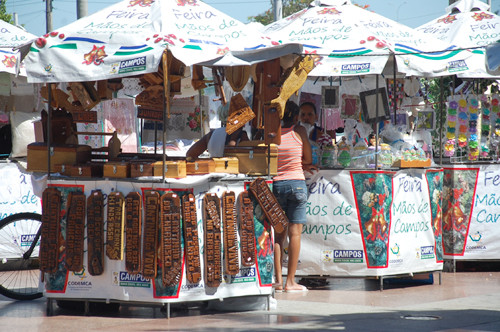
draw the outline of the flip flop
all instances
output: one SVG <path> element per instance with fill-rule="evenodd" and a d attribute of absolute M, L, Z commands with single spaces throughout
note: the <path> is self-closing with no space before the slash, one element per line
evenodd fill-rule
<path fill-rule="evenodd" d="M 275 289 L 275 292 L 278 293 L 282 293 L 285 291 L 282 289 Z"/>
<path fill-rule="evenodd" d="M 301 289 L 295 289 L 289 290 L 285 289 L 284 291 L 288 293 L 295 293 L 308 292 L 308 289 L 304 286 L 300 285 L 301 287 Z"/>

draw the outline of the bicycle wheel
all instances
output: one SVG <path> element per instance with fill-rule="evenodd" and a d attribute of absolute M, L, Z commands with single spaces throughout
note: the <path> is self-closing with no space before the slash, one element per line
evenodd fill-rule
<path fill-rule="evenodd" d="M 39 235 L 37 239 L 38 232 L 41 226 L 41 215 L 34 213 L 19 213 L 6 217 L 0 221 L 0 294 L 13 299 L 20 300 L 29 300 L 40 298 L 43 294 L 39 290 L 39 262 L 38 258 L 39 248 Z M 29 250 L 32 243 L 36 238 L 37 243 L 30 257 L 24 258 L 24 254 Z"/>

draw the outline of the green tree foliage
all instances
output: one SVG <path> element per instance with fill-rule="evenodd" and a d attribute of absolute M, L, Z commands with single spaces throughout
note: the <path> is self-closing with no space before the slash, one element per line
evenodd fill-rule
<path fill-rule="evenodd" d="M 0 19 L 8 23 L 13 24 L 13 18 L 12 14 L 7 13 L 6 4 L 7 0 L 0 0 Z"/>

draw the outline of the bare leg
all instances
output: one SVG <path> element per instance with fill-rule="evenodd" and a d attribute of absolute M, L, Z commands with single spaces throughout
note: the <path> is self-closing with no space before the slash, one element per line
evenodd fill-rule
<path fill-rule="evenodd" d="M 276 284 L 279 285 L 275 288 L 278 290 L 283 290 L 282 266 L 283 250 L 284 242 L 286 235 L 286 231 L 281 232 L 283 233 L 275 233 L 274 259 L 275 267 L 274 265 L 275 270 Z"/>
<path fill-rule="evenodd" d="M 288 274 L 285 287 L 285 290 L 298 290 L 302 289 L 302 286 L 295 282 L 295 274 L 297 269 L 300 251 L 301 243 L 301 236 L 303 224 L 296 224 L 290 223 L 288 229 L 289 240 L 288 253 Z"/>

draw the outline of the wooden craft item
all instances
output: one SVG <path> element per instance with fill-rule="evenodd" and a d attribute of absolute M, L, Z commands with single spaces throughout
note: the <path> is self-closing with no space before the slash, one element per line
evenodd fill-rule
<path fill-rule="evenodd" d="M 104 198 L 102 192 L 99 190 L 93 190 L 87 200 L 87 247 L 88 251 L 87 258 L 87 267 L 90 275 L 96 276 L 102 274 L 104 270 Z"/>
<path fill-rule="evenodd" d="M 220 204 L 220 200 L 215 193 L 206 193 L 203 199 L 203 210 L 204 232 L 204 270 L 205 284 L 209 287 L 218 287 L 222 281 L 221 236 L 221 225 Z"/>
<path fill-rule="evenodd" d="M 123 260 L 123 249 L 124 241 L 123 237 L 124 227 L 124 196 L 119 192 L 112 192 L 108 195 L 107 206 L 107 218 L 106 241 L 106 254 L 109 259 L 114 260 Z"/>
<path fill-rule="evenodd" d="M 142 277 L 149 279 L 155 279 L 157 272 L 157 252 L 158 230 L 159 208 L 159 204 L 160 196 L 158 192 L 154 191 L 148 191 L 145 195 L 145 202 L 144 233 L 144 237 L 142 251 Z"/>
<path fill-rule="evenodd" d="M 85 222 L 86 200 L 84 193 L 80 192 L 69 192 L 67 200 L 67 206 L 66 239 L 66 254 L 65 265 L 69 271 L 77 272 L 82 271 L 83 267 Z"/>
<path fill-rule="evenodd" d="M 163 111 L 164 107 L 164 90 L 163 85 L 154 85 L 148 87 L 136 96 L 135 103 L 137 105 L 154 110 Z"/>
<path fill-rule="evenodd" d="M 225 192 L 222 197 L 223 221 L 224 233 L 224 270 L 226 274 L 234 276 L 238 274 L 239 270 L 239 261 L 237 229 L 236 198 L 235 193 L 231 191 L 232 192 Z"/>
<path fill-rule="evenodd" d="M 287 229 L 288 220 L 283 210 L 279 204 L 276 198 L 269 188 L 266 182 L 263 178 L 256 178 L 249 186 L 249 190 L 256 199 L 265 215 L 268 222 L 272 225 L 274 229 L 277 233 L 281 233 Z"/>
<path fill-rule="evenodd" d="M 44 190 L 42 198 L 42 219 L 41 240 L 39 253 L 40 263 L 40 268 L 41 272 L 49 273 L 53 273 L 57 272 L 60 242 L 60 226 L 61 196 L 60 190 L 50 187 Z"/>
<path fill-rule="evenodd" d="M 73 96 L 74 100 L 78 101 L 81 105 L 84 110 L 89 110 L 96 106 L 100 101 L 98 94 L 94 87 L 94 84 L 87 82 L 73 82 L 67 84 Z"/>
<path fill-rule="evenodd" d="M 250 76 L 250 66 L 230 66 L 225 68 L 225 74 L 226 78 L 234 92 L 241 92 L 247 83 Z"/>
<path fill-rule="evenodd" d="M 186 169 L 187 175 L 192 175 L 209 174 L 215 172 L 215 162 L 211 159 L 206 159 L 208 158 L 203 159 L 201 158 L 191 162 L 186 162 Z"/>
<path fill-rule="evenodd" d="M 279 96 L 271 101 L 271 107 L 276 107 L 279 113 L 280 119 L 283 118 L 286 103 L 289 98 L 300 89 L 306 80 L 309 73 L 314 67 L 314 58 L 309 55 L 305 55 L 307 56 L 297 58 L 292 67 L 288 68 L 284 74 L 283 73 L 283 78 L 279 84 L 281 88 Z"/>
<path fill-rule="evenodd" d="M 219 97 L 218 99 L 214 99 L 214 101 L 220 101 L 223 107 L 224 106 L 225 106 L 227 102 L 225 94 L 223 87 L 222 69 L 221 68 L 213 67 L 212 70 L 212 74 L 214 81 L 214 86 L 215 92 L 217 97 Z"/>
<path fill-rule="evenodd" d="M 240 235 L 241 257 L 241 264 L 246 267 L 249 267 L 255 264 L 256 247 L 254 223 L 253 206 L 252 200 L 251 200 L 247 191 L 242 191 L 238 197 L 239 203 L 239 214 L 240 218 L 239 225 Z"/>
<path fill-rule="evenodd" d="M 182 255 L 181 238 L 182 234 L 180 213 L 181 209 L 180 200 L 179 196 L 174 193 L 166 193 L 161 196 L 161 225 L 160 229 L 161 233 L 160 255 L 160 259 L 162 263 L 162 281 L 164 286 L 171 287 L 178 285 L 181 279 L 182 273 Z"/>
<path fill-rule="evenodd" d="M 258 77 L 258 81 L 254 86 L 254 101 L 253 105 L 257 105 L 256 112 L 257 112 L 256 123 L 253 124 L 259 129 L 263 129 L 264 133 L 264 140 L 265 144 L 280 144 L 281 140 L 281 120 L 276 108 L 270 105 L 270 101 L 279 95 L 280 88 L 278 84 L 280 80 L 281 71 L 280 68 L 280 59 L 276 59 L 260 63 L 256 67 L 256 76 Z"/>
<path fill-rule="evenodd" d="M 140 193 L 136 192 L 130 192 L 125 199 L 125 222 L 126 226 L 125 263 L 125 269 L 130 274 L 137 274 L 141 272 L 141 246 L 142 224 L 142 198 Z"/>
<path fill-rule="evenodd" d="M 77 111 L 82 111 L 85 109 L 81 106 L 74 105 L 68 100 L 70 96 L 66 93 L 60 89 L 56 89 L 56 85 L 52 85 L 51 92 L 51 106 L 54 108 L 60 108 L 70 112 Z M 40 89 L 40 94 L 44 99 L 48 101 L 48 90 L 47 86 L 42 86 L 41 91 Z"/>
<path fill-rule="evenodd" d="M 240 128 L 242 128 L 247 122 L 252 120 L 256 116 L 252 110 L 248 105 L 243 96 L 239 93 L 232 97 L 230 101 L 229 114 L 226 124 L 226 133 L 229 135 L 233 133 Z"/>
<path fill-rule="evenodd" d="M 108 81 L 106 80 L 99 80 L 101 81 L 97 81 L 97 93 L 98 97 L 102 100 L 111 100 L 112 98 L 113 91 L 108 87 Z"/>
<path fill-rule="evenodd" d="M 186 252 L 186 272 L 187 280 L 191 283 L 198 283 L 201 279 L 201 272 L 199 248 L 198 230 L 196 208 L 196 201 L 193 194 L 185 194 L 182 199 L 182 219 Z"/>
<path fill-rule="evenodd" d="M 192 66 L 191 77 L 192 77 L 191 82 L 193 89 L 197 91 L 203 89 L 207 87 L 206 83 L 210 83 L 209 82 L 204 80 L 205 78 L 203 72 L 203 66 L 199 65 L 194 65 Z"/>

